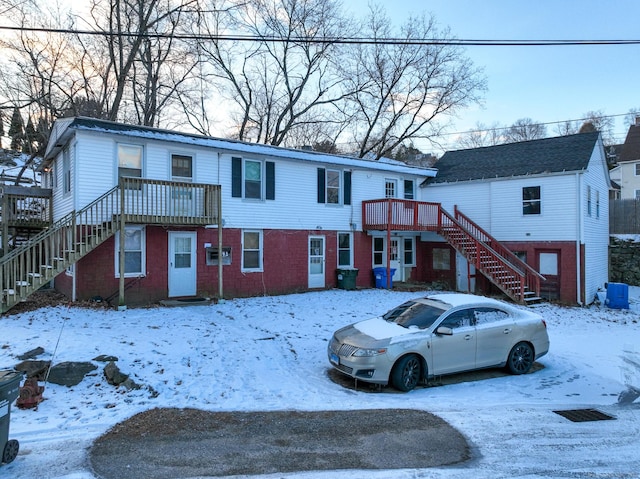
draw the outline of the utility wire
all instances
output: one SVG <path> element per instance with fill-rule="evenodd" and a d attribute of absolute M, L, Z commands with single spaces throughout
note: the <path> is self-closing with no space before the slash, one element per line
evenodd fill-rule
<path fill-rule="evenodd" d="M 40 33 L 50 33 L 116 37 L 147 38 L 167 38 L 185 40 L 206 40 L 252 42 L 258 41 L 275 42 L 299 42 L 325 44 L 398 45 L 409 45 L 422 46 L 435 45 L 458 46 L 573 46 L 596 45 L 640 45 L 640 39 L 559 39 L 541 40 L 537 39 L 527 40 L 523 39 L 509 40 L 428 38 L 423 39 L 413 38 L 328 37 L 286 37 L 251 35 L 180 34 L 170 33 L 140 32 L 120 32 L 100 30 L 88 30 L 0 25 L 0 30 Z"/>

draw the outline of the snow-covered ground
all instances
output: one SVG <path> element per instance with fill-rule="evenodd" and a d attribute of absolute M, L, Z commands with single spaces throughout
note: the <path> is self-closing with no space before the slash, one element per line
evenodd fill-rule
<path fill-rule="evenodd" d="M 629 405 L 618 404 L 618 396 L 629 383 L 640 387 L 640 371 L 629 363 L 640 358 L 640 306 L 633 298 L 640 297 L 640 289 L 631 287 L 631 310 L 617 310 L 604 307 L 579 308 L 543 305 L 536 308 L 546 318 L 551 342 L 550 353 L 539 361 L 545 368 L 526 376 L 510 376 L 417 389 L 407 394 L 363 392 L 345 389 L 328 378 L 327 342 L 334 330 L 353 321 L 378 315 L 401 302 L 424 293 L 377 290 L 311 292 L 295 295 L 228 300 L 224 304 L 116 311 L 58 307 L 0 317 L 0 369 L 11 369 L 18 361 L 15 357 L 41 345 L 47 351 L 37 359 L 53 359 L 54 364 L 65 361 L 90 361 L 100 354 L 117 356 L 120 369 L 148 388 L 127 391 L 108 385 L 102 374 L 102 366 L 75 388 L 46 384 L 45 399 L 36 410 L 11 409 L 11 437 L 20 440 L 20 453 L 13 463 L 0 467 L 0 477 L 19 479 L 93 479 L 86 455 L 92 441 L 117 423 L 141 411 L 158 407 L 193 407 L 213 411 L 296 410 L 340 410 L 382 408 L 418 408 L 436 414 L 460 430 L 474 448 L 475 460 L 455 467 L 415 470 L 349 471 L 349 478 L 399 479 L 420 478 L 640 478 L 640 399 Z M 592 407 L 613 416 L 615 420 L 573 423 L 552 411 Z M 330 477 L 327 473 L 314 471 L 263 477 L 316 479 Z"/>

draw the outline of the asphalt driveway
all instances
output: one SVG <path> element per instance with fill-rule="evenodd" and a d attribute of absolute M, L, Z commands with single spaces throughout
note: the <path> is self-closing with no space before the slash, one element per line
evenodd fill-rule
<path fill-rule="evenodd" d="M 471 457 L 470 448 L 465 438 L 445 421 L 424 411 L 401 409 L 305 412 L 299 411 L 251 412 L 210 412 L 194 409 L 165 409 L 143 412 L 117 425 L 97 440 L 90 450 L 89 459 L 95 476 L 105 479 L 172 479 L 202 476 L 219 476 L 263 474 L 321 470 L 421 468 L 451 465 L 466 461 Z"/>

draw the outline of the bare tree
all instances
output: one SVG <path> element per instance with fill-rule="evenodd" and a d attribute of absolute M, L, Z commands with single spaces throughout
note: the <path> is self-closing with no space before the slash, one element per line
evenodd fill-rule
<path fill-rule="evenodd" d="M 546 126 L 529 118 L 517 119 L 505 132 L 505 143 L 510 143 L 515 142 L 526 141 L 544 138 L 547 137 Z"/>
<path fill-rule="evenodd" d="M 361 28 L 361 35 L 381 40 L 371 43 L 355 45 L 348 54 L 340 59 L 345 91 L 349 96 L 342 110 L 352 139 L 357 145 L 357 157 L 369 156 L 377 158 L 386 154 L 407 140 L 420 138 L 429 139 L 437 135 L 441 126 L 437 121 L 478 100 L 479 93 L 485 89 L 485 79 L 458 47 L 439 43 L 420 43 L 415 40 L 430 38 L 446 39 L 451 38 L 448 30 L 439 30 L 433 17 L 411 17 L 402 26 L 400 32 L 396 34 L 386 13 L 378 6 L 371 6 L 369 14 Z M 392 44 L 382 41 L 386 38 L 402 39 Z"/>
<path fill-rule="evenodd" d="M 505 139 L 503 134 L 506 128 L 501 126 L 496 122 L 489 126 L 488 126 L 478 121 L 474 129 L 460 135 L 455 144 L 460 148 L 475 148 L 489 146 L 493 146 L 504 143 Z"/>
<path fill-rule="evenodd" d="M 331 61 L 338 56 L 339 46 L 325 40 L 349 34 L 349 23 L 343 19 L 336 0 L 249 0 L 225 11 L 226 19 L 217 18 L 208 22 L 203 21 L 201 26 L 212 37 L 223 29 L 233 29 L 237 34 L 254 38 L 254 42 L 211 41 L 201 44 L 203 54 L 214 65 L 221 92 L 233 105 L 234 137 L 243 140 L 279 145 L 287 143 L 287 138 L 310 121 L 317 123 L 330 122 L 324 108 L 339 100 L 342 94 L 337 88 L 340 79 L 331 67 Z"/>

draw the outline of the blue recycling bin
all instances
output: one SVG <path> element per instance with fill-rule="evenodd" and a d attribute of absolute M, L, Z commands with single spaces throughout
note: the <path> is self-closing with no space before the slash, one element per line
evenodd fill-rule
<path fill-rule="evenodd" d="M 375 287 L 383 289 L 387 287 L 387 268 L 383 267 L 377 267 L 373 269 L 375 281 Z M 390 280 L 389 288 L 393 288 L 393 276 L 395 273 L 396 269 L 390 268 L 391 279 Z"/>
<path fill-rule="evenodd" d="M 616 309 L 629 309 L 628 285 L 623 283 L 607 283 L 607 294 L 606 298 L 605 303 L 609 308 Z"/>

